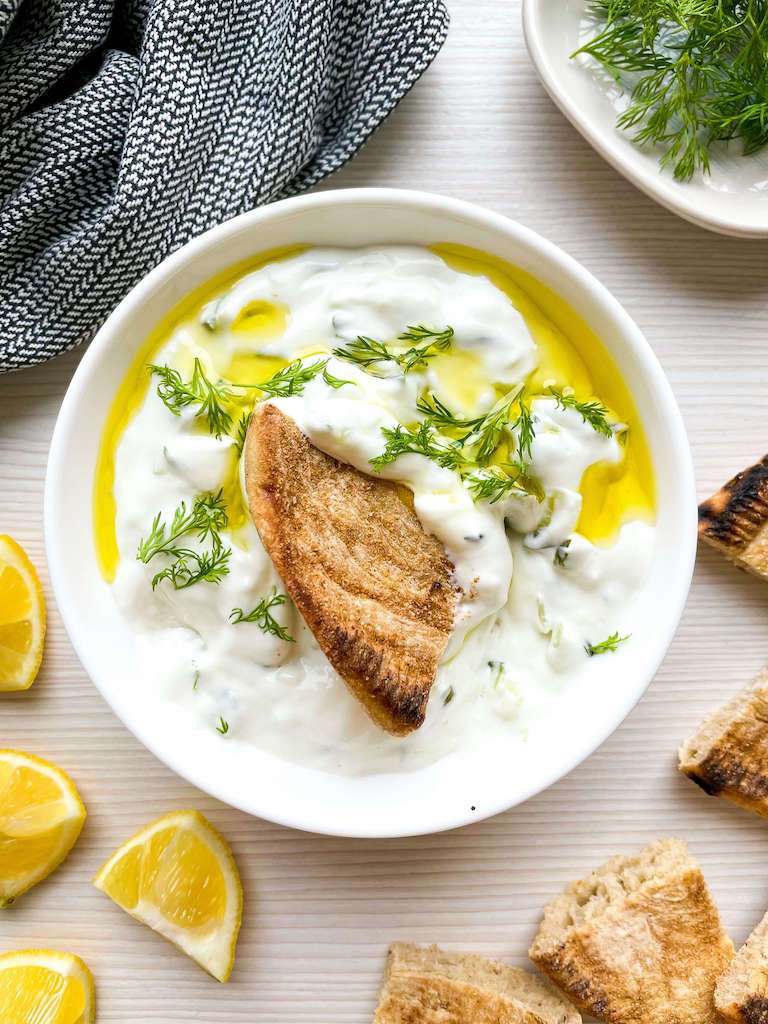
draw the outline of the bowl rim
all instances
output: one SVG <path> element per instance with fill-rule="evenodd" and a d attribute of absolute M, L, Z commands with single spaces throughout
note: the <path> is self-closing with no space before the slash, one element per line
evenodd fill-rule
<path fill-rule="evenodd" d="M 124 726 L 167 767 L 202 791 L 241 811 L 287 827 L 332 836 L 363 838 L 393 838 L 437 833 L 489 818 L 524 802 L 565 777 L 611 736 L 647 690 L 669 648 L 683 612 L 690 587 L 696 551 L 696 497 L 692 458 L 684 424 L 670 385 L 653 350 L 635 322 L 603 284 L 558 245 L 508 217 L 466 201 L 434 193 L 393 188 L 356 188 L 325 191 L 292 197 L 245 213 L 207 230 L 164 259 L 128 292 L 95 335 L 69 383 L 54 427 L 48 458 L 44 494 L 44 524 L 46 552 L 52 589 L 69 639 L 88 677 Z M 654 653 L 645 655 L 644 682 L 615 702 L 615 712 L 606 718 L 604 727 L 573 743 L 567 756 L 561 755 L 548 773 L 543 772 L 510 799 L 500 798 L 478 811 L 446 811 L 421 828 L 393 824 L 364 828 L 351 821 L 343 823 L 323 806 L 299 817 L 286 808 L 281 796 L 263 798 L 257 790 L 248 801 L 233 798 L 224 787 L 206 780 L 204 769 L 150 739 L 139 715 L 133 719 L 114 703 L 91 656 L 87 620 L 71 597 L 70 584 L 56 545 L 63 491 L 67 487 L 66 454 L 75 432 L 78 409 L 90 377 L 138 306 L 160 285 L 209 248 L 231 236 L 255 228 L 266 219 L 280 218 L 308 209 L 337 206 L 378 205 L 391 207 L 393 203 L 401 207 L 422 209 L 501 234 L 556 265 L 578 290 L 588 293 L 609 315 L 623 322 L 623 342 L 642 363 L 656 401 L 661 404 L 671 433 L 669 440 L 676 453 L 679 491 L 689 497 L 679 511 L 681 525 L 679 573 L 669 586 L 677 591 L 667 619 L 655 632 Z"/>
<path fill-rule="evenodd" d="M 658 170 L 647 168 L 644 161 L 627 159 L 621 152 L 619 146 L 608 133 L 596 128 L 568 93 L 561 86 L 556 73 L 548 59 L 539 17 L 542 0 L 522 0 L 521 9 L 523 32 L 530 58 L 549 96 L 563 114 L 599 155 L 619 173 L 657 203 L 696 226 L 730 237 L 761 239 L 768 237 L 768 226 L 750 223 L 743 219 L 728 218 L 725 214 L 702 213 L 697 207 L 694 197 L 687 197 L 677 184 L 668 181 Z"/>

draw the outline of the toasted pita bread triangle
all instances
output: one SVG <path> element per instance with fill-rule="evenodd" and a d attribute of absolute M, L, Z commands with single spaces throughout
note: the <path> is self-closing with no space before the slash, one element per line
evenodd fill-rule
<path fill-rule="evenodd" d="M 544 918 L 530 951 L 531 958 L 572 1000 L 580 1009 L 609 1024 L 717 1024 L 713 997 L 715 982 L 731 961 L 733 950 L 698 865 L 691 859 L 685 843 L 675 838 L 653 843 L 633 857 L 615 857 L 586 878 L 573 883 L 544 909 Z"/>
<path fill-rule="evenodd" d="M 452 565 L 438 540 L 424 532 L 414 511 L 401 497 L 395 484 L 363 474 L 314 448 L 293 420 L 271 402 L 256 407 L 248 432 L 244 456 L 246 488 L 251 515 L 265 547 L 295 605 L 331 664 L 377 723 L 392 734 L 405 735 L 422 725 L 431 687 L 452 629 L 457 598 Z"/>
<path fill-rule="evenodd" d="M 722 1017 L 737 1024 L 766 1024 L 768 1020 L 768 914 L 766 914 L 737 953 L 730 966 L 717 982 L 715 993 L 715 1007 Z"/>
<path fill-rule="evenodd" d="M 768 669 L 764 669 L 750 685 L 704 720 L 698 730 L 679 750 L 679 769 L 711 795 L 722 796 L 764 817 L 768 817 Z"/>
<path fill-rule="evenodd" d="M 720 551 L 742 569 L 768 579 L 768 454 L 761 461 L 736 475 L 709 499 L 699 505 L 699 536 L 707 543 Z"/>
<path fill-rule="evenodd" d="M 375 1024 L 397 1024 L 401 1021 L 431 1022 L 429 1011 L 435 1000 L 442 1000 L 441 1009 L 454 1015 L 448 1019 L 464 1022 L 507 1020 L 522 1024 L 581 1024 L 581 1015 L 547 981 L 527 971 L 473 954 L 449 953 L 434 945 L 426 947 L 396 942 L 389 949 L 385 981 Z M 406 1011 L 416 1007 L 416 1016 L 408 1016 Z M 438 1016 L 434 1019 L 442 1022 L 443 1018 Z"/>

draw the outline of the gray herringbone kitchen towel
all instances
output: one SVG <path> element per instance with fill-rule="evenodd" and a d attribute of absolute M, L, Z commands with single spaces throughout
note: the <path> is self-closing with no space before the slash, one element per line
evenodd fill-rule
<path fill-rule="evenodd" d="M 165 255 L 210 226 L 262 203 L 307 189 L 349 159 L 419 77 L 444 42 L 448 18 L 442 0 L 0 0 L 0 372 L 49 359 L 89 337 L 125 292 Z"/>

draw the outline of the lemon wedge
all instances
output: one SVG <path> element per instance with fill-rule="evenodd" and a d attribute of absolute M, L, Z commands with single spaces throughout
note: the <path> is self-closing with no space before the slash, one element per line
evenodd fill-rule
<path fill-rule="evenodd" d="M 93 1024 L 95 1017 L 95 999 L 93 979 L 89 970 L 81 959 L 71 954 L 44 950 L 26 950 L 0 954 L 0 1020 L 5 1024 Z"/>
<path fill-rule="evenodd" d="M 135 918 L 165 937 L 222 983 L 229 978 L 234 962 L 235 948 L 242 917 L 242 889 L 238 870 L 228 845 L 205 818 L 195 810 L 182 810 L 164 815 L 143 829 L 119 848 L 102 867 L 94 879 L 94 885 Z"/>
<path fill-rule="evenodd" d="M 0 534 L 0 691 L 14 691 L 27 689 L 35 681 L 42 658 L 46 620 L 44 599 L 37 573 L 22 548 L 9 536 Z"/>
<path fill-rule="evenodd" d="M 35 756 L 12 750 L 0 750 L 0 908 L 8 904 L 52 872 L 67 856 L 80 834 L 86 815 L 85 807 L 72 780 L 58 767 Z"/>

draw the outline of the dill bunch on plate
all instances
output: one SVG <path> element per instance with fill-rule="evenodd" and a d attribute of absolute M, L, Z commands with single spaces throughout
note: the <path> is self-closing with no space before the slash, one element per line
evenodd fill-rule
<path fill-rule="evenodd" d="M 768 0 L 594 0 L 587 9 L 601 31 L 572 55 L 589 54 L 620 84 L 631 89 L 630 105 L 618 116 L 618 126 L 631 131 L 637 144 L 654 144 L 663 147 L 661 165 L 672 168 L 676 179 L 688 182 L 696 171 L 710 172 L 710 146 L 717 141 L 739 140 L 745 154 L 752 154 L 768 143 Z"/>

